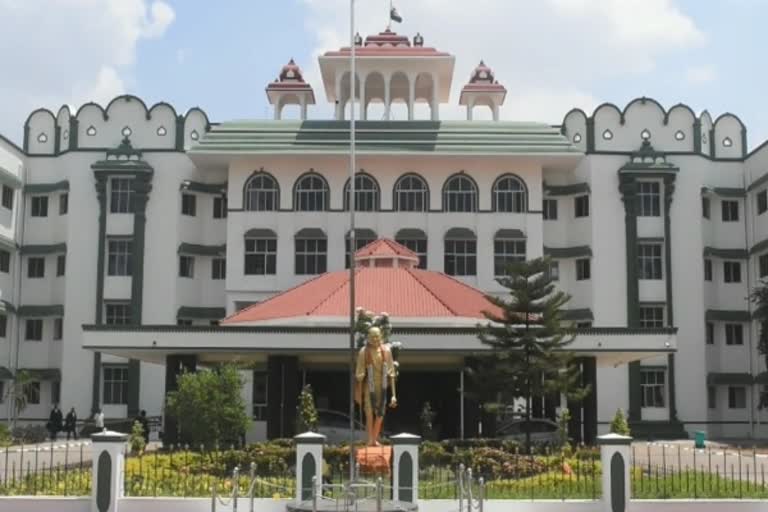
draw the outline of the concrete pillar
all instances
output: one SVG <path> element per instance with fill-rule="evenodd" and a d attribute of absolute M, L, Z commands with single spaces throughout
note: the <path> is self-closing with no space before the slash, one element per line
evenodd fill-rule
<path fill-rule="evenodd" d="M 326 439 L 324 435 L 311 432 L 307 432 L 294 437 L 296 445 L 296 503 L 300 502 L 311 501 L 315 495 L 320 493 L 322 482 L 323 460 L 323 447 Z M 313 488 L 313 478 L 315 486 Z"/>
<path fill-rule="evenodd" d="M 630 493 L 630 449 L 632 438 L 612 433 L 597 438 L 600 446 L 602 473 L 602 511 L 607 512 L 625 512 L 628 508 Z"/>
<path fill-rule="evenodd" d="M 467 115 L 467 119 L 468 121 L 472 121 L 473 119 L 473 104 L 470 102 L 468 102 L 467 106 L 466 104 Z"/>
<path fill-rule="evenodd" d="M 419 464 L 418 453 L 421 440 L 420 436 L 404 433 L 402 433 L 391 437 L 391 441 L 393 450 L 393 500 L 411 503 L 418 503 L 418 480 Z"/>
<path fill-rule="evenodd" d="M 92 491 L 91 512 L 117 512 L 123 493 L 124 471 L 124 456 L 128 435 L 110 431 L 105 431 L 91 435 L 93 455 L 92 476 Z"/>
<path fill-rule="evenodd" d="M 335 106 L 336 114 L 336 120 L 343 120 L 344 115 L 343 106 L 341 86 L 342 78 L 343 74 L 341 72 L 337 72 L 335 79 L 335 88 L 336 102 Z"/>
<path fill-rule="evenodd" d="M 357 119 L 363 120 L 363 121 L 367 120 L 366 88 L 367 76 L 363 76 L 359 81 L 359 90 L 357 91 L 359 96 L 359 107 L 360 113 Z"/>
<path fill-rule="evenodd" d="M 415 118 L 415 88 L 416 84 L 417 76 L 408 75 L 408 80 L 409 93 L 408 100 L 408 120 L 411 121 Z"/>
<path fill-rule="evenodd" d="M 495 103 L 491 106 L 494 121 L 499 121 L 499 105 Z"/>
<path fill-rule="evenodd" d="M 302 95 L 300 102 L 301 108 L 301 119 L 302 121 L 307 119 L 307 97 L 306 95 Z"/>
<path fill-rule="evenodd" d="M 281 98 L 278 98 L 274 106 L 274 120 L 280 120 L 281 118 L 281 107 L 282 101 L 281 103 Z"/>
<path fill-rule="evenodd" d="M 384 82 L 384 108 L 385 106 L 384 119 L 389 121 L 391 118 L 391 86 L 390 82 L 392 77 L 387 75 Z"/>
<path fill-rule="evenodd" d="M 438 97 L 439 85 L 439 80 L 437 75 L 432 75 L 433 84 L 433 88 L 431 102 L 431 117 L 432 121 L 439 121 L 439 101 Z"/>

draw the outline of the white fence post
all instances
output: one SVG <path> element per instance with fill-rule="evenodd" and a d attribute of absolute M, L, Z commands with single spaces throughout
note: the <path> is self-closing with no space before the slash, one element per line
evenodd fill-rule
<path fill-rule="evenodd" d="M 118 512 L 119 501 L 123 494 L 125 455 L 126 442 L 129 437 L 125 434 L 108 431 L 105 431 L 91 435 L 93 456 L 92 471 L 92 493 L 91 512 Z"/>
<path fill-rule="evenodd" d="M 296 444 L 296 502 L 310 501 L 320 491 L 322 484 L 323 460 L 323 446 L 326 439 L 324 435 L 312 432 L 307 432 L 294 437 Z"/>
<path fill-rule="evenodd" d="M 628 510 L 631 489 L 630 484 L 630 449 L 632 437 L 615 434 L 608 434 L 599 437 L 598 442 L 600 450 L 602 473 L 602 494 L 603 512 L 624 512 Z"/>
<path fill-rule="evenodd" d="M 393 449 L 393 500 L 414 503 L 418 503 L 418 491 L 419 481 L 418 477 L 419 469 L 419 446 L 421 442 L 421 436 L 403 433 L 390 437 Z"/>

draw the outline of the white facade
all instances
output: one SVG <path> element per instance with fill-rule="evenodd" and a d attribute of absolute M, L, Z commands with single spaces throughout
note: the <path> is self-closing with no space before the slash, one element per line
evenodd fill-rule
<path fill-rule="evenodd" d="M 29 115 L 23 149 L 0 138 L 0 180 L 13 191 L 13 208 L 0 207 L 0 245 L 11 255 L 8 269 L 0 269 L 0 285 L 8 322 L 0 343 L 0 367 L 57 370 L 41 378 L 39 403 L 31 403 L 21 416 L 29 421 L 46 419 L 56 392 L 64 409 L 74 406 L 82 418 L 91 411 L 95 382 L 107 417 L 125 417 L 129 412 L 120 385 L 104 384 L 106 367 L 126 376 L 127 359 L 103 354 L 95 381 L 93 353 L 82 348 L 84 324 L 108 323 L 107 305 L 138 305 L 143 325 L 206 324 L 312 278 L 295 270 L 296 233 L 305 228 L 321 229 L 327 240 L 326 271 L 344 269 L 347 221 L 342 192 L 348 177 L 348 158 L 343 154 L 235 154 L 225 159 L 192 150 L 211 130 L 211 124 L 200 108 L 179 116 L 169 104 L 148 107 L 138 98 L 122 95 L 103 107 L 88 103 L 72 114 L 65 106 L 55 115 L 44 108 Z M 357 228 L 372 230 L 379 238 L 395 238 L 402 228 L 424 232 L 429 270 L 445 271 L 445 234 L 452 228 L 470 229 L 476 240 L 476 272 L 458 278 L 491 294 L 505 291 L 494 281 L 494 236 L 500 229 L 520 231 L 528 259 L 552 253 L 558 262 L 560 287 L 573 295 L 574 320 L 600 327 L 634 327 L 628 316 L 627 235 L 619 172 L 647 140 L 657 156 L 675 168 L 673 184 L 658 174 L 637 180 L 650 183 L 647 216 L 637 216 L 637 244 L 658 245 L 661 274 L 637 281 L 637 300 L 644 315 L 661 314 L 656 323 L 641 315 L 641 326 L 678 327 L 674 376 L 667 355 L 641 361 L 641 419 L 646 422 L 681 421 L 687 431 L 706 430 L 713 436 L 768 436 L 768 415 L 758 410 L 760 386 L 753 379 L 767 370 L 756 349 L 758 326 L 749 320 L 753 307 L 746 298 L 768 270 L 768 215 L 762 206 L 768 185 L 768 145 L 747 153 L 745 128 L 736 116 L 726 114 L 713 121 L 707 111 L 698 116 L 682 104 L 666 110 L 653 100 L 641 97 L 622 109 L 602 104 L 590 116 L 577 109 L 566 114 L 560 130 L 571 152 L 561 157 L 509 153 L 441 154 L 437 152 L 383 154 L 361 151 L 357 164 L 378 186 L 378 207 L 357 215 Z M 146 210 L 144 254 L 132 254 L 133 265 L 142 260 L 144 277 L 137 300 L 131 276 L 112 275 L 108 241 L 135 237 L 135 214 L 112 212 L 120 173 L 107 175 L 103 281 L 99 281 L 99 202 L 93 165 L 126 139 L 153 171 Z M 624 365 L 598 368 L 598 417 L 603 431 L 617 408 L 631 409 L 630 370 Z M 246 232 L 268 229 L 276 234 L 276 270 L 266 275 L 245 274 Z M 153 415 L 161 414 L 165 371 L 161 363 L 141 361 L 138 407 Z M 427 211 L 400 211 L 393 201 L 397 180 L 410 172 L 422 178 L 429 188 Z M 311 170 L 323 178 L 329 188 L 324 211 L 297 212 L 295 182 Z M 444 184 L 460 172 L 476 185 L 476 205 L 472 212 L 449 212 L 443 202 Z M 279 204 L 269 211 L 249 211 L 244 192 L 251 179 L 264 173 L 275 179 L 279 188 Z M 496 180 L 507 173 L 524 183 L 525 205 L 520 212 L 500 212 L 492 199 Z M 42 319 L 42 340 L 28 340 L 29 321 Z M 181 256 L 194 258 L 192 277 L 180 277 Z M 45 260 L 44 277 L 32 277 L 31 257 Z M 557 219 L 544 219 L 544 200 L 556 201 Z M 340 71 L 334 66 L 334 80 L 328 79 L 325 88 L 338 95 Z M 665 194 L 670 194 L 669 227 L 665 227 Z M 58 258 L 66 255 L 64 275 L 57 275 Z M 226 258 L 226 278 L 213 267 Z M 47 215 L 40 216 L 40 197 L 47 197 Z M 445 102 L 436 86 L 429 101 Z M 670 410 L 672 376 L 677 414 Z M 55 339 L 58 318 L 63 318 L 61 339 Z M 711 280 L 705 280 L 706 260 L 711 261 Z M 703 201 L 709 202 L 709 219 L 702 216 Z M 270 121 L 275 130 L 287 125 L 288 121 Z M 711 328 L 713 344 L 706 343 Z"/>

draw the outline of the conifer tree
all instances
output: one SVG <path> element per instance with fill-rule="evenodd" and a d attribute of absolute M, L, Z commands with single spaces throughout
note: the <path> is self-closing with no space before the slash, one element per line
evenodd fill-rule
<path fill-rule="evenodd" d="M 507 297 L 486 296 L 487 300 L 499 308 L 500 313 L 488 311 L 484 313 L 489 322 L 478 326 L 478 338 L 492 349 L 492 364 L 484 365 L 493 369 L 482 377 L 484 382 L 493 382 L 496 389 L 508 396 L 525 398 L 525 419 L 527 425 L 531 418 L 531 403 L 533 398 L 565 393 L 571 401 L 583 399 L 588 390 L 581 387 L 578 368 L 571 364 L 573 356 L 566 348 L 574 339 L 562 325 L 562 308 L 570 300 L 570 296 L 556 289 L 549 271 L 551 264 L 547 258 L 539 258 L 530 261 L 513 263 L 508 267 L 507 275 L 497 278 L 498 282 L 510 291 Z M 526 449 L 530 450 L 530 428 L 526 425 Z"/>

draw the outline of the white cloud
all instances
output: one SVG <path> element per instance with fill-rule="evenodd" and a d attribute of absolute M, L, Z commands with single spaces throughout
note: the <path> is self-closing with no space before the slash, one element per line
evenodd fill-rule
<path fill-rule="evenodd" d="M 5 114 L 0 120 L 0 132 L 20 142 L 23 121 L 32 109 L 44 106 L 55 111 L 63 104 L 75 106 L 90 100 L 103 101 L 126 90 L 126 83 L 130 83 L 132 67 L 135 61 L 137 43 L 143 39 L 156 39 L 163 35 L 174 20 L 175 13 L 168 3 L 160 0 L 0 0 L 0 10 L 3 14 L 3 29 L 0 33 L 0 47 L 14 50 L 3 53 L 3 65 L 6 72 L 0 85 L 0 103 Z"/>
<path fill-rule="evenodd" d="M 660 58 L 679 51 L 697 47 L 706 43 L 706 37 L 693 21 L 678 8 L 673 0 L 476 0 L 469 2 L 454 0 L 409 0 L 397 6 L 404 19 L 403 25 L 394 24 L 393 30 L 411 36 L 419 31 L 425 38 L 425 44 L 454 54 L 456 58 L 451 104 L 441 107 L 442 118 L 464 117 L 464 110 L 457 107 L 459 90 L 481 58 L 495 70 L 497 79 L 509 90 L 502 117 L 508 119 L 530 119 L 560 122 L 568 109 L 574 106 L 593 107 L 599 100 L 589 93 L 602 80 L 622 75 L 651 72 Z M 349 43 L 349 0 L 303 0 L 306 6 L 305 25 L 315 41 L 313 56 Z M 357 24 L 362 35 L 382 31 L 387 22 L 387 11 L 375 2 L 357 2 Z M 302 63 L 312 84 L 319 89 L 321 84 L 316 63 Z"/>
<path fill-rule="evenodd" d="M 700 84 L 710 82 L 716 79 L 716 74 L 714 69 L 708 66 L 701 66 L 697 67 L 691 67 L 686 70 L 686 80 L 692 84 Z"/>

